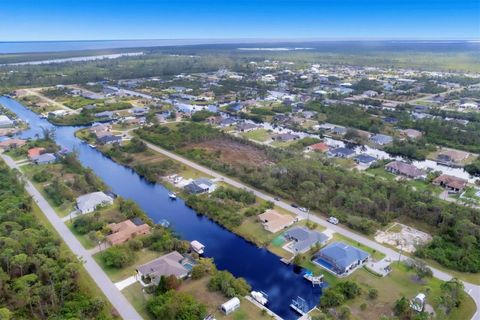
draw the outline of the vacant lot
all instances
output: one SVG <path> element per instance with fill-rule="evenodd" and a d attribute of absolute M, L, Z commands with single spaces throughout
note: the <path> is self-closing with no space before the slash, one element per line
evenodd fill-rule
<path fill-rule="evenodd" d="M 223 163 L 229 164 L 235 167 L 241 166 L 244 167 L 263 167 L 272 164 L 272 161 L 265 151 L 252 145 L 245 144 L 225 138 L 218 138 L 201 142 L 200 143 L 192 144 L 185 148 L 186 150 L 191 149 L 201 149 L 218 157 L 218 160 Z"/>

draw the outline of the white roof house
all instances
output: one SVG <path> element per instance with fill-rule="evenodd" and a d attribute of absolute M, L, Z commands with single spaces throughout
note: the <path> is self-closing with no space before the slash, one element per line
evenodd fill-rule
<path fill-rule="evenodd" d="M 95 192 L 83 195 L 77 198 L 76 202 L 78 211 L 82 214 L 93 212 L 98 206 L 104 206 L 113 204 L 113 198 L 107 195 L 103 192 L 99 191 L 100 192 Z"/>

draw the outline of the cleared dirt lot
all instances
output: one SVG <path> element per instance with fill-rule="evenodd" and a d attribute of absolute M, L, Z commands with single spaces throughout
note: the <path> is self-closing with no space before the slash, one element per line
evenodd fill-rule
<path fill-rule="evenodd" d="M 209 153 L 218 155 L 218 159 L 220 162 L 229 164 L 234 166 L 255 167 L 260 167 L 272 164 L 272 160 L 265 151 L 254 146 L 242 143 L 225 138 L 218 138 L 194 144 L 190 144 L 186 149 L 203 149 Z"/>
<path fill-rule="evenodd" d="M 419 230 L 413 228 L 399 223 L 395 223 L 384 231 L 378 231 L 375 236 L 375 240 L 381 243 L 385 243 L 407 252 L 413 253 L 418 245 L 423 245 L 431 241 L 432 237 L 428 234 Z"/>

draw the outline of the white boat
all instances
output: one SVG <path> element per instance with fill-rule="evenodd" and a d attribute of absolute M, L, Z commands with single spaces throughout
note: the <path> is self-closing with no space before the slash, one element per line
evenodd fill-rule
<path fill-rule="evenodd" d="M 97 147 L 95 145 L 91 144 L 89 144 L 90 147 L 95 149 Z"/>
<path fill-rule="evenodd" d="M 268 303 L 268 295 L 265 293 L 261 291 L 252 291 L 251 294 L 252 297 L 259 303 L 264 306 Z"/>
<path fill-rule="evenodd" d="M 193 250 L 197 253 L 199 254 L 203 254 L 205 246 L 196 240 L 192 240 L 190 244 L 192 249 Z"/>
<path fill-rule="evenodd" d="M 174 199 L 178 198 L 177 197 L 176 193 L 174 192 L 169 192 L 168 194 L 169 198 Z"/>

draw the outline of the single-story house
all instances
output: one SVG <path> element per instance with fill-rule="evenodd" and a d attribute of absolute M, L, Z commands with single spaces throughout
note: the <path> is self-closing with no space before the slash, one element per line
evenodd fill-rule
<path fill-rule="evenodd" d="M 411 164 L 406 163 L 401 161 L 394 161 L 385 165 L 385 170 L 394 174 L 398 175 L 402 175 L 412 179 L 424 179 L 426 176 L 426 172 L 423 170 L 418 168 Z"/>
<path fill-rule="evenodd" d="M 284 233 L 283 236 L 287 239 L 294 242 L 290 247 L 291 250 L 296 253 L 304 253 L 312 247 L 318 243 L 318 244 L 322 245 L 328 240 L 328 236 L 324 234 L 314 230 L 310 230 L 304 227 L 293 227 Z"/>
<path fill-rule="evenodd" d="M 374 157 L 366 154 L 360 154 L 356 156 L 355 155 L 354 160 L 355 162 L 360 165 L 369 166 L 373 164 L 377 161 L 377 158 Z"/>
<path fill-rule="evenodd" d="M 96 122 L 97 123 L 93 123 L 89 129 L 90 132 L 95 134 L 99 132 L 106 132 L 110 130 L 111 128 L 111 126 L 110 125 Z"/>
<path fill-rule="evenodd" d="M 35 147 L 33 148 L 32 148 L 27 151 L 28 157 L 29 159 L 33 161 L 35 158 L 39 156 L 45 152 L 45 148 L 41 147 Z"/>
<path fill-rule="evenodd" d="M 296 140 L 300 138 L 298 135 L 289 133 L 282 133 L 275 135 L 271 138 L 276 141 L 281 141 L 286 142 Z"/>
<path fill-rule="evenodd" d="M 376 134 L 371 137 L 370 136 L 370 141 L 376 144 L 381 146 L 392 143 L 393 142 L 393 138 L 390 136 L 382 134 Z"/>
<path fill-rule="evenodd" d="M 236 126 L 236 130 L 242 132 L 248 132 L 256 129 L 260 127 L 259 126 L 251 123 L 242 122 Z"/>
<path fill-rule="evenodd" d="M 351 149 L 343 147 L 339 147 L 339 148 L 330 149 L 328 152 L 328 156 L 332 157 L 345 158 L 350 158 L 354 156 L 355 155 L 355 151 Z"/>
<path fill-rule="evenodd" d="M 107 120 L 113 119 L 114 115 L 115 114 L 111 111 L 104 111 L 102 112 L 96 113 L 93 115 L 97 118 Z"/>
<path fill-rule="evenodd" d="M 15 122 L 8 117 L 4 115 L 0 115 L 0 128 L 6 128 L 13 127 Z"/>
<path fill-rule="evenodd" d="M 110 134 L 106 134 L 108 135 L 103 135 L 103 136 L 97 139 L 97 141 L 101 144 L 110 144 L 117 143 L 121 142 L 122 138 L 119 136 L 114 135 Z"/>
<path fill-rule="evenodd" d="M 336 127 L 338 126 L 335 127 L 331 130 L 334 134 L 343 136 L 344 135 L 347 133 L 347 129 L 344 127 Z"/>
<path fill-rule="evenodd" d="M 219 124 L 221 127 L 225 127 L 236 124 L 238 121 L 237 119 L 231 118 L 225 118 L 221 120 Z"/>
<path fill-rule="evenodd" d="M 104 192 L 98 191 L 99 192 L 94 192 L 87 194 L 81 196 L 76 199 L 76 206 L 78 211 L 82 214 L 93 212 L 97 207 L 101 206 L 112 205 L 113 203 L 113 198 L 105 194 Z"/>
<path fill-rule="evenodd" d="M 187 277 L 189 273 L 189 271 L 184 265 L 186 258 L 177 251 L 173 251 L 149 262 L 138 267 L 136 271 L 137 271 L 137 278 L 143 286 L 154 285 L 158 285 L 161 277 L 163 276 L 167 277 L 172 275 L 180 279 Z"/>
<path fill-rule="evenodd" d="M 25 140 L 15 138 L 11 138 L 0 142 L 0 149 L 2 149 L 6 151 L 11 150 L 9 149 L 19 148 L 25 145 L 28 142 Z"/>
<path fill-rule="evenodd" d="M 290 226 L 295 222 L 295 218 L 289 215 L 284 215 L 279 213 L 275 210 L 269 209 L 263 213 L 258 216 L 259 220 L 262 222 L 264 229 L 272 233 L 275 233 Z"/>
<path fill-rule="evenodd" d="M 307 150 L 310 151 L 322 152 L 323 153 L 327 152 L 330 148 L 327 144 L 323 142 L 319 142 L 319 143 L 314 144 L 307 147 Z"/>
<path fill-rule="evenodd" d="M 53 163 L 57 160 L 57 157 L 52 153 L 44 153 L 40 155 L 32 158 L 32 160 L 35 164 L 40 165 L 48 164 Z"/>
<path fill-rule="evenodd" d="M 131 113 L 136 116 L 143 116 L 147 114 L 149 110 L 149 108 L 147 107 L 136 107 L 131 109 Z"/>
<path fill-rule="evenodd" d="M 360 249 L 341 242 L 334 242 L 319 250 L 315 256 L 314 262 L 338 275 L 343 275 L 349 273 L 359 266 L 363 265 L 370 258 L 370 254 Z"/>
<path fill-rule="evenodd" d="M 185 186 L 184 189 L 189 193 L 193 194 L 210 193 L 214 191 L 216 187 L 215 183 L 209 179 L 205 178 L 201 178 L 194 180 Z"/>
<path fill-rule="evenodd" d="M 106 241 L 111 245 L 115 245 L 123 243 L 139 235 L 144 235 L 150 233 L 150 226 L 145 223 L 139 219 L 134 220 L 126 220 L 119 223 L 112 223 L 107 226 L 112 233 L 106 236 Z"/>
<path fill-rule="evenodd" d="M 450 175 L 444 174 L 440 175 L 440 176 L 433 180 L 433 184 L 438 185 L 447 189 L 454 192 L 459 192 L 463 190 L 466 186 L 468 182 L 466 179 L 464 179 Z"/>
<path fill-rule="evenodd" d="M 470 154 L 467 152 L 459 150 L 447 149 L 442 149 L 438 156 L 438 160 L 445 162 L 460 162 L 468 158 Z"/>

